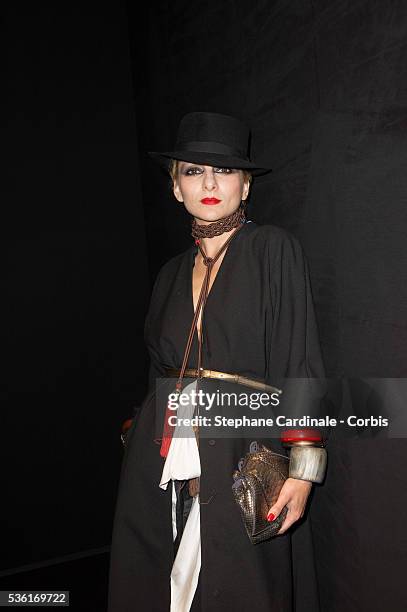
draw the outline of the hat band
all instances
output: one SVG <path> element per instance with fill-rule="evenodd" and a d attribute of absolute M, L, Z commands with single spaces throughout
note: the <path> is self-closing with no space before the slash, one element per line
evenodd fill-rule
<path fill-rule="evenodd" d="M 209 141 L 186 141 L 181 143 L 177 143 L 176 148 L 178 151 L 189 152 L 218 153 L 241 158 L 242 160 L 249 161 L 248 157 L 241 151 L 227 145 L 222 144 L 217 142 Z"/>

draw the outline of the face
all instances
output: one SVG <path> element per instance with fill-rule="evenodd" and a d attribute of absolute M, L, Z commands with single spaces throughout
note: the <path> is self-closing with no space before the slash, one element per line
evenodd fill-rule
<path fill-rule="evenodd" d="M 178 167 L 178 176 L 173 185 L 174 194 L 179 202 L 183 202 L 188 212 L 203 224 L 212 222 L 225 217 L 235 212 L 238 208 L 241 201 L 246 199 L 249 191 L 249 182 L 244 180 L 243 172 L 239 169 L 222 168 L 180 161 Z"/>

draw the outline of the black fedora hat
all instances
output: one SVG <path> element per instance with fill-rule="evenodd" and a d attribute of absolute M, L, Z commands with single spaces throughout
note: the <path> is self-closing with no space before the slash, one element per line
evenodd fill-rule
<path fill-rule="evenodd" d="M 244 123 L 234 117 L 218 113 L 204 112 L 190 112 L 183 117 L 179 125 L 174 151 L 158 152 L 148 152 L 149 156 L 155 160 L 168 171 L 171 160 L 175 159 L 195 163 L 220 167 L 228 167 L 248 170 L 255 176 L 261 175 L 270 172 L 271 168 L 261 167 L 249 158 L 248 153 L 250 130 Z"/>

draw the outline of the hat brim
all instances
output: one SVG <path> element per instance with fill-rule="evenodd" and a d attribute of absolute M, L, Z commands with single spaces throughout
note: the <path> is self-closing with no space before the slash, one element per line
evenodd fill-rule
<path fill-rule="evenodd" d="M 217 167 L 221 167 L 243 169 L 250 171 L 253 176 L 259 176 L 271 172 L 271 168 L 258 167 L 255 163 L 236 157 L 213 153 L 176 151 L 171 152 L 148 152 L 148 155 L 168 172 L 170 163 L 172 159 L 207 165 L 211 165 Z"/>

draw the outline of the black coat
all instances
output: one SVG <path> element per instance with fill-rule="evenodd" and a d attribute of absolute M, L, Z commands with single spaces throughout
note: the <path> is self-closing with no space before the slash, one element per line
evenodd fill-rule
<path fill-rule="evenodd" d="M 208 297 L 204 317 L 203 367 L 241 374 L 274 385 L 284 377 L 322 377 L 324 373 L 320 352 L 307 266 L 299 243 L 293 236 L 280 228 L 247 222 L 230 243 Z M 150 390 L 131 428 L 122 467 L 112 541 L 109 593 L 109 612 L 170 611 L 170 576 L 173 559 L 171 512 L 171 486 L 165 492 L 158 486 L 164 462 L 155 439 L 160 427 L 155 408 L 155 378 L 163 375 L 163 365 L 180 368 L 193 314 L 192 273 L 197 246 L 173 258 L 162 267 L 155 282 L 145 326 L 145 338 L 151 359 Z M 200 499 L 211 503 L 201 505 L 201 528 L 202 562 L 200 577 L 202 611 L 231 610 L 235 612 L 259 609 L 275 612 L 319 612 L 309 511 L 300 524 L 283 535 L 258 545 L 250 544 L 232 493 L 232 474 L 240 458 L 247 452 L 250 440 L 243 438 L 206 439 L 199 441 L 202 470 Z M 187 367 L 197 366 L 197 342 L 196 334 Z"/>

